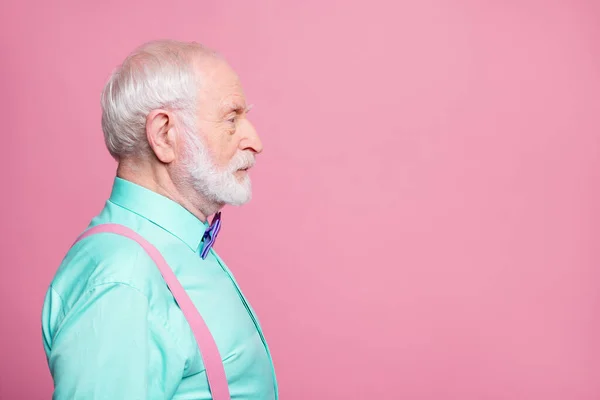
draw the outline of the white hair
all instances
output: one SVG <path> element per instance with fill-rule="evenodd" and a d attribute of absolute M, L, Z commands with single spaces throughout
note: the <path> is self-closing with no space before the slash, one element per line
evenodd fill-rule
<path fill-rule="evenodd" d="M 146 134 L 146 117 L 153 109 L 171 109 L 188 127 L 195 115 L 196 99 L 200 83 L 200 78 L 193 65 L 193 56 L 200 54 L 218 55 L 196 43 L 187 43 L 168 40 L 161 40 L 144 44 L 129 55 L 119 67 L 114 70 L 105 86 L 101 97 L 102 115 L 101 123 L 107 149 L 116 161 L 125 156 L 146 154 L 149 150 Z"/>

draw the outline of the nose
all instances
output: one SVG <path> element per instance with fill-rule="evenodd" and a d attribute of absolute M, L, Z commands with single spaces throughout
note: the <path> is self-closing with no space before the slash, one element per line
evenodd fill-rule
<path fill-rule="evenodd" d="M 244 136 L 240 142 L 240 146 L 241 150 L 250 150 L 259 155 L 263 150 L 263 146 L 258 134 L 257 134 L 256 130 L 252 124 L 249 120 L 245 119 L 244 129 Z"/>

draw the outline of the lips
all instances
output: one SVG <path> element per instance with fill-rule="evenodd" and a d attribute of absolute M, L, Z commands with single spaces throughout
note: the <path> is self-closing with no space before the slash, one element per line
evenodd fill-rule
<path fill-rule="evenodd" d="M 254 156 L 252 154 L 243 152 L 245 153 L 238 153 L 235 158 L 231 165 L 234 169 L 231 171 L 239 171 L 246 172 L 254 166 L 255 162 Z"/>
<path fill-rule="evenodd" d="M 251 164 L 247 164 L 245 165 L 240 168 L 238 169 L 242 171 L 247 171 L 252 168 L 254 164 L 253 163 Z"/>

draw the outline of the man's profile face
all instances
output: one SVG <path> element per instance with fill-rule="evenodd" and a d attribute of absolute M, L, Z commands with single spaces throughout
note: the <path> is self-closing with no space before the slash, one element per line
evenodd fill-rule
<path fill-rule="evenodd" d="M 242 205 L 251 199 L 251 186 L 248 171 L 254 164 L 256 155 L 262 151 L 262 144 L 253 126 L 247 118 L 248 106 L 239 79 L 233 70 L 223 60 L 211 59 L 204 62 L 201 69 L 202 85 L 199 89 L 198 100 L 198 110 L 195 120 L 195 126 L 188 130 L 186 137 L 186 155 L 185 170 L 196 191 L 214 201 L 225 204 Z"/>

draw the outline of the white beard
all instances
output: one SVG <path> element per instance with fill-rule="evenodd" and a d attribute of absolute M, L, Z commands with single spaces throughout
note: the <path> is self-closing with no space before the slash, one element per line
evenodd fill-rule
<path fill-rule="evenodd" d="M 243 151 L 239 150 L 234 156 L 225 170 L 219 170 L 212 161 L 205 147 L 194 133 L 189 133 L 185 135 L 187 140 L 186 159 L 184 163 L 184 167 L 195 190 L 205 197 L 207 200 L 221 204 L 227 204 L 238 206 L 247 203 L 251 198 L 251 182 L 249 176 L 245 175 L 241 181 L 233 174 L 240 169 L 249 168 L 253 166 L 255 162 L 254 155 L 249 151 Z"/>

